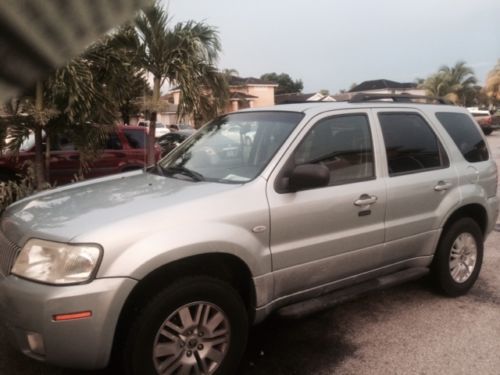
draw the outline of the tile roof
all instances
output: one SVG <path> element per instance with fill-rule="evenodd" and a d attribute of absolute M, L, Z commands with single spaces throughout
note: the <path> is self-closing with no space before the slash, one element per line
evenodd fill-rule
<path fill-rule="evenodd" d="M 318 95 L 318 93 L 289 93 L 285 94 L 281 94 L 275 95 L 275 103 L 277 104 L 298 103 L 302 103 L 308 101 L 321 101 L 328 98 L 328 95 L 320 95 L 319 93 L 320 98 L 316 99 L 312 98 Z"/>
<path fill-rule="evenodd" d="M 240 86 L 252 84 L 267 85 L 279 85 L 275 82 L 252 77 L 246 77 L 230 76 L 228 80 L 229 85 L 232 86 Z"/>
<path fill-rule="evenodd" d="M 230 92 L 230 100 L 237 100 L 252 99 L 256 99 L 259 97 L 241 92 L 236 91 L 234 92 Z"/>
<path fill-rule="evenodd" d="M 408 82 L 402 83 L 385 79 L 380 79 L 376 80 L 365 81 L 348 91 L 351 92 L 357 92 L 370 90 L 389 89 L 403 89 L 416 88 L 417 84 L 412 82 Z"/>

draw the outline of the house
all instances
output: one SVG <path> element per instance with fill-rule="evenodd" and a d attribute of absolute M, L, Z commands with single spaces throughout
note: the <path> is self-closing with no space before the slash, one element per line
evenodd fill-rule
<path fill-rule="evenodd" d="M 400 94 L 421 95 L 425 96 L 426 94 L 425 90 L 419 89 L 417 84 L 413 82 L 406 82 L 402 83 L 385 79 L 379 79 L 375 80 L 365 81 L 349 90 L 349 94 L 353 95 L 360 92 L 364 93 L 379 94 Z"/>
<path fill-rule="evenodd" d="M 333 97 L 329 95 L 325 95 L 318 92 L 319 93 L 292 93 L 275 95 L 275 104 L 279 104 L 302 103 L 308 101 L 337 101 Z"/>
<path fill-rule="evenodd" d="M 241 109 L 271 106 L 275 104 L 275 97 L 274 93 L 278 84 L 252 77 L 244 77 L 230 76 L 228 79 L 229 91 L 230 95 L 224 113 L 234 112 Z M 178 123 L 177 114 L 177 109 L 180 99 L 180 90 L 177 87 L 160 98 L 165 104 L 165 109 L 158 114 L 158 121 L 168 124 L 173 124 Z"/>
<path fill-rule="evenodd" d="M 228 106 L 226 108 L 226 112 L 233 112 L 239 110 L 239 109 L 271 106 L 275 104 L 275 89 L 279 86 L 275 82 L 263 80 L 257 78 L 251 77 L 246 78 L 234 76 L 230 76 L 228 80 L 230 95 Z"/>

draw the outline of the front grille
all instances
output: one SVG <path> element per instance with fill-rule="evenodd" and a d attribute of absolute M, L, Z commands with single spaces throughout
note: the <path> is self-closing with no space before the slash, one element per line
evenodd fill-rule
<path fill-rule="evenodd" d="M 14 243 L 8 240 L 4 234 L 0 230 L 0 273 L 4 276 L 8 275 L 18 254 L 19 254 L 20 248 Z"/>

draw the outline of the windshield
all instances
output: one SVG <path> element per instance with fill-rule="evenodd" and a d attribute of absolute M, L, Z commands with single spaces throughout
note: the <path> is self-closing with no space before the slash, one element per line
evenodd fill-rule
<path fill-rule="evenodd" d="M 230 183 L 242 183 L 254 179 L 263 169 L 303 117 L 302 113 L 293 112 L 265 111 L 230 114 L 220 117 L 208 124 L 159 162 L 159 167 L 165 172 L 174 176 L 178 172 L 184 172 L 181 178 L 195 174 L 197 180 L 212 181 Z"/>

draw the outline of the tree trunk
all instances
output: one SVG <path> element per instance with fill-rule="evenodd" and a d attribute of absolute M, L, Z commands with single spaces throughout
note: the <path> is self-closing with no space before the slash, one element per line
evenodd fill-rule
<path fill-rule="evenodd" d="M 35 138 L 35 166 L 36 186 L 38 190 L 42 189 L 45 184 L 46 184 L 45 173 L 44 157 L 43 152 L 43 141 L 42 124 L 36 122 L 34 134 Z M 43 111 L 43 85 L 41 81 L 37 81 L 36 86 L 35 108 L 39 112 Z"/>
<path fill-rule="evenodd" d="M 47 132 L 46 136 L 45 151 L 45 175 L 46 181 L 50 181 L 50 154 L 51 144 L 49 135 Z"/>
<path fill-rule="evenodd" d="M 154 165 L 156 161 L 155 158 L 155 147 L 154 149 L 155 141 L 155 134 L 157 115 L 157 109 L 159 108 L 160 90 L 160 77 L 154 77 L 153 98 L 152 103 L 153 109 L 150 116 L 150 120 L 148 137 L 147 148 L 148 146 L 147 153 L 147 165 L 149 166 Z"/>
<path fill-rule="evenodd" d="M 130 103 L 128 100 L 121 108 L 121 113 L 123 124 L 128 125 L 130 125 L 130 107 L 131 109 Z"/>

